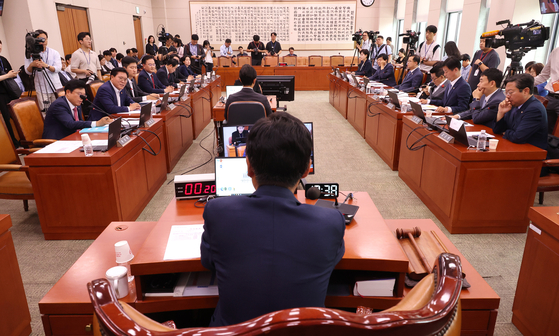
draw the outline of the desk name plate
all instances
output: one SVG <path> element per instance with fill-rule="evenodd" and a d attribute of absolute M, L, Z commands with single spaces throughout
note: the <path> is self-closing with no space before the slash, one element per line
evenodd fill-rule
<path fill-rule="evenodd" d="M 439 138 L 447 143 L 454 143 L 454 137 L 451 135 L 445 132 L 442 132 L 438 134 L 438 138 Z"/>

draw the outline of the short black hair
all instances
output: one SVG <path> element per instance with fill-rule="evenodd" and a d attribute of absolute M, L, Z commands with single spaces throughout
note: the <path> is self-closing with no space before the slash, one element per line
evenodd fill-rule
<path fill-rule="evenodd" d="M 293 50 L 294 52 L 294 48 L 292 47 L 290 47 L 289 50 Z"/>
<path fill-rule="evenodd" d="M 203 47 L 207 45 L 210 46 L 210 44 L 209 40 L 204 40 L 202 45 Z"/>
<path fill-rule="evenodd" d="M 273 35 L 277 37 L 277 35 L 274 31 L 273 33 L 272 31 L 271 36 Z"/>
<path fill-rule="evenodd" d="M 48 33 L 45 31 L 41 29 L 37 29 L 36 32 L 37 33 L 39 34 L 37 35 L 44 34 L 45 34 L 45 35 L 48 39 Z"/>
<path fill-rule="evenodd" d="M 113 47 L 108 50 L 112 53 L 113 52 L 117 52 L 117 49 Z"/>
<path fill-rule="evenodd" d="M 154 40 L 154 44 L 155 42 L 155 37 L 153 35 L 149 35 L 148 40 L 148 42 L 149 44 L 152 37 Z"/>
<path fill-rule="evenodd" d="M 173 67 L 179 66 L 177 65 L 179 64 L 178 61 L 174 58 L 170 58 L 166 60 L 165 64 L 167 65 L 171 65 Z"/>
<path fill-rule="evenodd" d="M 184 56 L 180 58 L 180 62 L 181 64 L 184 63 L 184 62 L 187 58 L 190 59 L 190 57 L 185 55 L 186 56 Z"/>
<path fill-rule="evenodd" d="M 116 60 L 120 60 L 124 58 L 124 55 L 121 53 L 117 53 L 116 58 Z"/>
<path fill-rule="evenodd" d="M 227 38 L 225 41 L 225 43 L 231 43 L 231 39 Z"/>
<path fill-rule="evenodd" d="M 435 63 L 429 72 L 437 77 L 440 77 L 444 75 L 443 62 L 439 61 L 440 62 Z"/>
<path fill-rule="evenodd" d="M 131 49 L 126 49 L 126 54 L 130 54 L 131 53 Z"/>
<path fill-rule="evenodd" d="M 244 64 L 239 72 L 239 78 L 243 85 L 243 86 L 247 86 L 252 85 L 257 76 L 257 73 L 255 69 L 251 65 L 247 64 Z"/>
<path fill-rule="evenodd" d="M 135 58 L 130 56 L 127 56 L 123 58 L 121 62 L 123 67 L 125 68 L 129 65 L 133 63 L 137 64 L 138 62 Z"/>
<path fill-rule="evenodd" d="M 369 54 L 369 50 L 365 49 L 361 49 L 360 53 L 361 53 L 368 57 L 370 53 Z"/>
<path fill-rule="evenodd" d="M 147 61 L 151 59 L 154 60 L 155 60 L 155 57 L 152 55 L 147 54 L 143 56 L 141 62 L 142 60 L 142 64 L 146 64 Z"/>
<path fill-rule="evenodd" d="M 400 47 L 399 52 L 406 54 L 405 53 L 405 49 L 401 48 Z"/>
<path fill-rule="evenodd" d="M 199 36 L 196 34 L 192 34 L 191 36 L 191 40 L 196 41 L 200 40 L 199 39 Z"/>
<path fill-rule="evenodd" d="M 539 75 L 545 66 L 543 63 L 536 63 L 530 66 L 529 70 L 534 70 L 534 71 L 536 74 L 536 76 Z"/>
<path fill-rule="evenodd" d="M 459 58 L 453 56 L 448 58 L 443 62 L 443 66 L 447 67 L 450 70 L 461 69 L 461 62 Z"/>
<path fill-rule="evenodd" d="M 419 64 L 421 60 L 419 56 L 420 55 L 414 55 L 408 58 L 409 59 L 410 59 L 414 61 L 415 63 Z"/>
<path fill-rule="evenodd" d="M 534 77 L 533 77 L 529 74 L 518 74 L 508 78 L 505 85 L 509 83 L 514 82 L 518 90 L 522 91 L 526 88 L 529 88 L 529 93 L 532 94 L 534 89 Z"/>
<path fill-rule="evenodd" d="M 110 51 L 109 50 L 105 50 L 104 52 L 103 50 L 103 56 L 111 56 L 112 55 Z"/>
<path fill-rule="evenodd" d="M 117 73 L 125 73 L 128 78 L 128 73 L 125 68 L 120 67 L 116 67 L 112 69 L 110 73 L 110 76 L 113 77 L 117 75 L 119 74 Z"/>
<path fill-rule="evenodd" d="M 78 42 L 79 41 L 82 41 L 86 36 L 90 36 L 91 37 L 90 33 L 88 32 L 80 32 L 77 37 Z"/>
<path fill-rule="evenodd" d="M 388 41 L 392 42 L 392 38 L 391 37 L 387 37 L 386 40 L 387 41 Z"/>
<path fill-rule="evenodd" d="M 426 27 L 426 32 L 431 32 L 435 34 L 436 34 L 438 29 L 437 28 L 435 25 L 430 25 Z"/>
<path fill-rule="evenodd" d="M 377 35 L 377 39 L 380 38 L 384 40 L 384 37 L 381 35 Z"/>
<path fill-rule="evenodd" d="M 65 57 L 66 62 L 67 61 L 71 59 L 72 58 L 72 54 L 66 54 Z"/>
<path fill-rule="evenodd" d="M 171 34 L 167 34 L 165 37 L 165 41 L 172 40 L 174 39 L 172 35 Z"/>
<path fill-rule="evenodd" d="M 166 55 L 167 54 L 169 50 L 164 46 L 160 46 L 162 47 L 159 47 L 157 53 L 162 55 Z"/>
<path fill-rule="evenodd" d="M 254 35 L 253 37 L 253 41 L 254 41 L 258 42 L 260 39 L 259 35 Z"/>
<path fill-rule="evenodd" d="M 73 79 L 69 81 L 68 81 L 64 87 L 64 92 L 68 91 L 72 92 L 76 89 L 86 89 L 86 82 L 77 79 Z"/>
<path fill-rule="evenodd" d="M 466 53 L 467 54 L 462 54 L 461 60 L 463 61 L 467 61 L 465 60 L 469 61 L 471 60 L 470 55 Z"/>
<path fill-rule="evenodd" d="M 104 57 L 104 56 L 100 54 L 98 56 L 99 61 L 100 61 L 105 58 Z"/>
<path fill-rule="evenodd" d="M 377 59 L 382 58 L 383 60 L 388 61 L 388 56 L 384 53 L 380 54 L 377 57 Z M 363 51 L 367 51 L 369 50 L 365 50 Z"/>
<path fill-rule="evenodd" d="M 243 46 L 239 46 L 238 49 L 244 49 Z"/>
<path fill-rule="evenodd" d="M 484 71 L 481 75 L 481 76 L 485 76 L 489 82 L 494 81 L 495 81 L 495 86 L 499 88 L 501 85 L 503 78 L 503 74 L 499 69 L 495 68 L 489 68 Z"/>
<path fill-rule="evenodd" d="M 308 168 L 312 149 L 312 141 L 310 132 L 300 120 L 286 112 L 276 112 L 265 118 L 259 119 L 251 129 L 247 141 L 246 154 L 254 173 L 259 186 L 268 185 L 290 188 L 296 185 Z"/>
<path fill-rule="evenodd" d="M 527 63 L 526 62 L 525 69 L 526 70 L 528 70 L 532 65 L 536 63 L 535 61 L 531 61 Z"/>
<path fill-rule="evenodd" d="M 137 48 L 131 48 L 131 50 L 133 53 L 137 53 L 138 52 Z"/>

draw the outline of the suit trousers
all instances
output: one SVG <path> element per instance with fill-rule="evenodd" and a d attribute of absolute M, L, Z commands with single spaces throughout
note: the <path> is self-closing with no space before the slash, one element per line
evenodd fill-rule
<path fill-rule="evenodd" d="M 548 124 L 548 132 L 549 134 L 553 134 L 559 114 L 559 99 L 554 96 L 553 97 L 551 94 L 546 97 L 548 100 L 548 104 L 546 110 L 547 110 Z"/>

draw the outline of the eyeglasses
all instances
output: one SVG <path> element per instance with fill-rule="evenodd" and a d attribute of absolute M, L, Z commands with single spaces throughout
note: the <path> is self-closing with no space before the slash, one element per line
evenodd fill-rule
<path fill-rule="evenodd" d="M 506 92 L 505 90 L 505 95 L 508 96 L 510 96 L 514 94 L 515 93 L 520 92 L 518 91 L 507 90 Z"/>

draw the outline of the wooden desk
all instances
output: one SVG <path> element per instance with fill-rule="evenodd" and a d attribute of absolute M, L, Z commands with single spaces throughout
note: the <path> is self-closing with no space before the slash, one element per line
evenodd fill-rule
<path fill-rule="evenodd" d="M 11 336 L 23 336 L 31 334 L 31 319 L 17 258 L 10 229 L 13 226 L 9 215 L 2 214 L 0 217 L 0 267 L 1 271 L 0 282 L 0 319 L 0 335 Z"/>
<path fill-rule="evenodd" d="M 159 118 L 148 130 L 157 134 L 161 140 L 162 151 L 155 157 L 142 149 L 148 147 L 139 137 L 133 136 L 131 141 L 123 147 L 114 147 L 105 153 L 97 152 L 91 157 L 86 157 L 79 149 L 67 154 L 44 154 L 34 153 L 26 157 L 25 161 L 28 166 L 41 226 L 45 239 L 95 239 L 111 221 L 135 220 L 166 179 L 166 165 L 165 140 L 163 133 L 163 120 Z M 160 145 L 159 141 L 152 133 L 142 132 L 141 135 L 156 152 Z M 107 133 L 90 133 L 91 139 L 106 139 Z M 81 140 L 80 134 L 77 132 L 65 138 L 65 140 Z"/>
<path fill-rule="evenodd" d="M 531 207 L 528 214 L 532 223 L 528 232 L 513 305 L 512 309 L 513 313 L 512 322 L 523 335 L 555 335 L 559 329 L 559 312 L 557 303 L 559 298 L 557 275 L 559 267 L 559 213 L 559 207 Z"/>
<path fill-rule="evenodd" d="M 450 252 L 459 256 L 461 260 L 462 270 L 471 286 L 470 288 L 462 290 L 460 296 L 462 307 L 462 335 L 493 335 L 500 301 L 499 297 L 496 293 L 466 259 L 431 219 L 395 219 L 391 220 L 385 219 L 386 224 L 393 233 L 398 228 L 411 229 L 416 226 L 421 228 L 422 233 L 422 237 L 428 235 L 430 231 L 434 231 Z M 406 287 L 404 291 L 406 295 L 411 289 Z"/>
<path fill-rule="evenodd" d="M 329 101 L 344 118 L 347 119 L 348 90 L 353 87 L 347 82 L 343 80 L 338 78 L 334 74 L 328 74 L 330 95 L 329 96 Z"/>
<path fill-rule="evenodd" d="M 410 151 L 406 145 L 406 140 L 413 129 L 419 127 L 407 115 L 403 120 L 399 167 L 399 176 L 417 195 L 451 233 L 524 233 L 528 224 L 528 210 L 533 204 L 542 163 L 546 156 L 546 151 L 528 144 L 515 144 L 498 136 L 499 142 L 497 149 L 486 152 L 470 151 L 461 143 L 448 144 L 437 137 L 435 132 L 417 144 L 426 146 L 416 151 Z M 409 145 L 430 132 L 422 127 L 409 136 Z M 467 131 L 478 131 L 485 128 L 489 133 L 493 133 L 488 127 L 475 125 Z"/>
<path fill-rule="evenodd" d="M 295 90 L 301 91 L 310 90 L 329 90 L 329 74 L 333 69 L 329 66 L 316 66 L 312 67 L 304 65 L 306 66 L 282 66 L 272 67 L 254 66 L 259 76 L 268 75 L 290 75 L 295 76 Z M 235 80 L 239 78 L 239 67 L 231 67 L 225 68 L 221 67 L 216 69 L 216 73 L 223 77 L 223 86 L 227 86 L 234 85 Z M 339 71 L 344 71 L 352 69 L 353 71 L 357 68 L 354 66 L 353 68 L 349 67 L 341 67 Z"/>
<path fill-rule="evenodd" d="M 348 84 L 347 103 L 347 120 L 363 138 L 365 138 L 366 120 L 367 110 L 367 95 L 360 89 L 347 83 Z"/>

